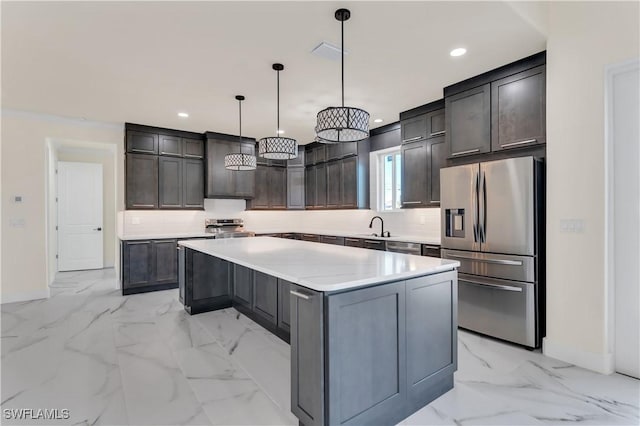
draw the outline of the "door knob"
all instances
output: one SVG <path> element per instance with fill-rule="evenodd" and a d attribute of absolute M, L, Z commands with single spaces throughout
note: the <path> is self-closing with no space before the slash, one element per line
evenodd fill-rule
<path fill-rule="evenodd" d="M 100 227 L 93 229 L 96 231 L 100 231 L 103 229 Z"/>

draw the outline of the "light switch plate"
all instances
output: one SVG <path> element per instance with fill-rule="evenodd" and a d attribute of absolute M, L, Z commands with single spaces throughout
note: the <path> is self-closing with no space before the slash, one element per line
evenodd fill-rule
<path fill-rule="evenodd" d="M 585 227 L 583 219 L 560 219 L 560 228 L 561 232 L 572 233 L 582 233 Z"/>

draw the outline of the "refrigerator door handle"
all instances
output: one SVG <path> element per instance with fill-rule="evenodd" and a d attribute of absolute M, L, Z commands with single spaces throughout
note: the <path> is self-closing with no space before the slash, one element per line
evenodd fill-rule
<path fill-rule="evenodd" d="M 472 194 L 472 203 L 474 214 L 473 230 L 474 242 L 480 242 L 479 221 L 479 202 L 478 198 L 479 190 L 479 185 L 480 177 L 478 172 L 475 176 L 475 186 L 474 190 Z"/>
<path fill-rule="evenodd" d="M 487 217 L 486 206 L 487 202 L 486 179 L 486 174 L 482 171 L 478 173 L 482 176 L 480 177 L 479 202 L 479 213 L 480 217 L 479 222 L 479 236 L 480 242 L 485 243 L 486 241 L 486 231 Z"/>

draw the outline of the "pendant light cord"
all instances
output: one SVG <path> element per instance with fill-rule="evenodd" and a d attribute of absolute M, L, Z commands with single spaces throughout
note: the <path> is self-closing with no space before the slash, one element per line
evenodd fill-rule
<path fill-rule="evenodd" d="M 344 107 L 344 54 L 345 56 L 344 49 L 344 20 L 342 20 L 341 23 L 341 53 L 342 57 L 341 64 L 341 76 L 342 96 L 342 107 Z"/>
<path fill-rule="evenodd" d="M 239 100 L 239 140 L 240 154 L 242 154 L 242 117 L 241 100 Z"/>
<path fill-rule="evenodd" d="M 279 88 L 280 90 L 279 75 L 280 71 L 278 69 L 277 74 L 277 127 L 276 136 L 278 136 L 280 135 L 279 116 Z"/>

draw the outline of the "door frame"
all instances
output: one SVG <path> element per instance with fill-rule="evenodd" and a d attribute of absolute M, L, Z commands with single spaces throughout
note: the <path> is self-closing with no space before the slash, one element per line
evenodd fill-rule
<path fill-rule="evenodd" d="M 58 267 L 56 258 L 58 242 L 56 226 L 58 221 L 56 200 L 57 192 L 57 178 L 56 174 L 58 150 L 64 148 L 79 149 L 103 153 L 107 153 L 110 160 L 113 164 L 114 175 L 112 184 L 114 188 L 114 209 L 113 213 L 116 220 L 114 228 L 114 235 L 110 236 L 105 234 L 102 239 L 113 238 L 115 241 L 115 251 L 114 255 L 116 274 L 119 270 L 119 246 L 117 237 L 118 221 L 118 201 L 121 197 L 118 182 L 120 170 L 117 159 L 118 148 L 116 144 L 92 142 L 53 138 L 45 138 L 45 206 L 46 210 L 45 233 L 45 250 L 47 285 L 50 286 L 53 282 L 58 271 Z M 115 288 L 120 288 L 120 280 L 115 280 Z"/>
<path fill-rule="evenodd" d="M 613 109 L 614 99 L 614 79 L 618 75 L 640 68 L 640 58 L 634 58 L 629 60 L 605 66 L 604 85 L 604 155 L 605 159 L 604 164 L 605 195 L 604 212 L 605 221 L 604 238 L 604 260 L 605 334 L 606 352 L 605 356 L 607 373 L 612 373 L 616 372 L 615 357 L 615 256 L 614 250 L 615 240 L 614 210 L 615 206 L 614 193 L 614 113 Z"/>

